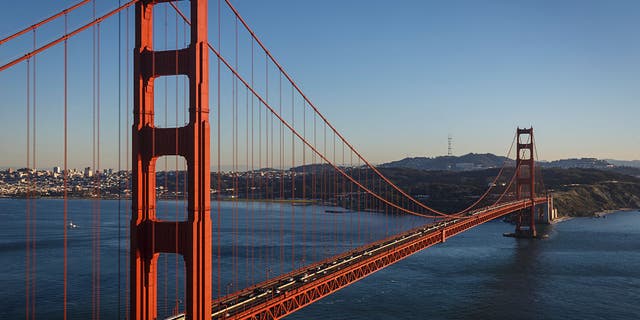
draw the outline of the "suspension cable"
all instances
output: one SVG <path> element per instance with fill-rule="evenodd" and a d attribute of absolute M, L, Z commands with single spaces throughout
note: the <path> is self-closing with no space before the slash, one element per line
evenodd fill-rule
<path fill-rule="evenodd" d="M 0 45 L 24 34 L 32 30 L 34 30 L 52 21 L 53 21 L 62 16 L 65 16 L 65 27 L 66 29 L 67 18 L 67 14 L 84 5 L 92 0 L 84 0 L 80 2 L 57 13 L 37 23 L 19 31 L 7 37 L 0 40 Z"/>
<path fill-rule="evenodd" d="M 276 65 L 281 72 L 320 117 L 334 133 L 338 137 L 362 160 L 364 164 L 368 167 L 379 177 L 399 193 L 403 196 L 419 206 L 435 215 L 429 215 L 406 209 L 383 198 L 348 175 L 334 163 L 330 161 L 323 155 L 318 154 L 329 164 L 341 174 L 358 185 L 365 191 L 384 203 L 407 213 L 430 218 L 433 217 L 449 217 L 447 218 L 459 217 L 472 208 L 470 207 L 457 213 L 448 214 L 432 208 L 415 199 L 405 192 L 392 182 L 385 176 L 374 166 L 369 162 L 350 144 L 346 140 L 328 121 L 319 111 L 300 89 L 277 61 L 273 57 L 244 20 L 228 1 L 229 0 L 225 0 L 235 14 L 255 40 L 265 52 L 266 56 Z M 265 106 L 297 136 L 315 152 L 319 151 L 312 146 L 288 123 L 250 86 L 250 89 L 255 96 L 265 104 Z M 222 61 L 245 86 L 249 86 L 248 84 L 222 55 L 209 43 L 208 46 L 217 57 L 219 61 Z M 175 4 L 170 3 L 172 6 L 185 21 L 190 24 L 191 23 Z"/>
<path fill-rule="evenodd" d="M 254 88 L 250 86 L 248 82 L 244 79 L 218 51 L 209 42 L 208 46 L 218 58 L 218 63 L 222 62 L 252 93 L 259 101 L 295 135 L 324 161 L 352 182 L 359 186 L 363 190 L 388 205 L 407 213 L 428 218 L 435 218 L 445 216 L 449 216 L 445 214 L 435 215 L 429 215 L 413 211 L 407 210 L 383 198 L 372 190 L 348 175 L 334 163 L 329 160 L 326 155 L 322 154 L 315 146 L 311 145 L 309 141 L 306 140 L 280 115 L 276 111 L 272 106 L 267 103 L 265 99 L 256 92 Z M 182 12 L 172 3 L 170 3 L 188 24 L 190 22 Z M 326 121 L 326 125 L 331 126 Z M 431 208 L 432 212 L 437 212 Z M 392 184 L 388 179 L 386 181 Z M 365 160 L 361 158 L 364 162 Z"/>
<path fill-rule="evenodd" d="M 3 71 L 42 52 L 66 40 L 75 36 L 81 32 L 97 24 L 114 15 L 138 2 L 142 0 L 131 0 L 125 4 L 115 9 L 100 17 L 96 18 L 92 21 L 50 42 L 27 53 L 20 57 L 15 59 L 10 62 L 0 66 L 0 71 Z"/>

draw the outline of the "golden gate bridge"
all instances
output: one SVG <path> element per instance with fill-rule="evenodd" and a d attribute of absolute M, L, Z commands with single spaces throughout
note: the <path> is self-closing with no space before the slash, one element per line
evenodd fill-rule
<path fill-rule="evenodd" d="M 118 201 L 131 206 L 129 226 L 118 225 L 118 240 L 124 228 L 129 247 L 117 249 L 128 254 L 129 261 L 117 263 L 118 273 L 126 273 L 124 296 L 118 299 L 118 316 L 134 319 L 275 319 L 283 317 L 404 258 L 490 220 L 516 213 L 516 237 L 536 237 L 535 221 L 550 206 L 535 165 L 536 151 L 533 128 L 517 128 L 507 159 L 515 147 L 515 163 L 506 161 L 484 193 L 456 212 L 442 212 L 398 186 L 351 145 L 309 99 L 228 0 L 216 2 L 211 18 L 207 1 L 132 0 L 100 13 L 95 1 L 84 0 L 0 40 L 1 48 L 20 48 L 0 66 L 0 75 L 23 81 L 16 91 L 2 93 L 24 104 L 25 119 L 23 149 L 26 168 L 36 168 L 50 153 L 38 141 L 44 136 L 54 134 L 64 166 L 62 171 L 64 210 L 60 231 L 64 240 L 60 317 L 69 317 L 68 274 L 68 205 L 70 158 L 89 157 L 94 170 L 92 190 L 92 318 L 101 318 L 102 269 L 101 254 L 101 186 L 108 183 L 101 171 L 105 157 L 116 158 L 119 172 L 131 170 L 131 182 L 119 183 Z M 29 187 L 26 210 L 25 319 L 36 317 L 37 245 L 36 215 L 45 213 L 29 200 L 36 197 L 38 180 L 34 174 L 26 176 Z M 240 204 L 259 202 L 291 203 L 290 209 L 279 206 L 279 227 L 269 235 L 277 247 L 255 252 L 251 241 L 243 244 L 241 237 L 254 239 L 261 213 L 252 203 L 243 211 Z M 346 241 L 344 220 L 333 219 L 333 225 L 308 223 L 308 210 L 314 215 L 326 213 L 349 215 L 350 223 L 357 225 L 358 241 Z M 359 221 L 364 213 L 386 217 L 385 236 L 376 236 Z M 175 214 L 159 211 L 158 198 L 167 199 L 170 169 L 174 187 L 169 199 L 176 202 Z M 331 239 L 323 250 L 332 254 L 310 254 L 303 243 L 324 237 Z M 60 109 L 63 121 L 52 127 L 38 117 L 46 109 Z M 169 255 L 175 256 L 175 281 L 173 298 L 168 292 Z M 86 135 L 92 150 L 79 150 L 69 143 L 75 135 Z M 78 105 L 91 106 L 90 114 L 79 119 L 70 116 Z M 415 216 L 417 223 L 392 226 L 397 216 Z M 224 247 L 231 247 L 231 265 L 222 265 Z M 232 217 L 223 217 L 222 203 L 231 204 Z M 222 279 L 225 272 L 231 273 L 229 285 Z M 164 276 L 164 298 L 159 290 Z M 105 141 L 118 146 L 105 148 Z M 116 64 L 117 74 L 109 67 Z"/>

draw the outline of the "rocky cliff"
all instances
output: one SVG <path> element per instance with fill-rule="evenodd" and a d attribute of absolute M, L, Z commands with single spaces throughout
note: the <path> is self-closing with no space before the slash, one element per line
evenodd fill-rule
<path fill-rule="evenodd" d="M 578 185 L 567 187 L 566 190 L 558 191 L 552 193 L 554 197 L 554 204 L 557 209 L 560 216 L 590 216 L 596 213 L 611 210 L 617 210 L 627 208 L 640 208 L 640 183 L 636 182 L 620 181 L 608 181 L 585 185 Z"/>

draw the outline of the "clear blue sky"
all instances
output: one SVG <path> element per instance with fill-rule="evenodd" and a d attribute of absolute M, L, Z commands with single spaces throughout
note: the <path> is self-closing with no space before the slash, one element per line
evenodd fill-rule
<path fill-rule="evenodd" d="M 640 159 L 640 1 L 631 0 L 601 1 L 582 0 L 568 1 L 339 1 L 256 1 L 233 1 L 241 13 L 272 52 L 331 122 L 372 162 L 381 163 L 409 156 L 439 156 L 447 153 L 447 135 L 452 134 L 454 153 L 458 155 L 471 152 L 505 154 L 516 126 L 534 126 L 540 157 L 547 160 L 572 157 Z M 5 36 L 77 1 L 14 2 L 0 13 L 0 37 Z M 20 104 L 17 99 L 0 102 L 0 124 L 7 130 L 24 132 L 24 106 L 17 112 L 10 103 Z M 7 152 L 0 161 L 0 166 L 24 164 L 24 152 Z M 0 74 L 1 96 L 10 95 L 14 76 Z M 99 1 L 98 8 L 109 8 L 118 1 Z M 15 56 L 0 45 L 0 59 Z M 13 71 L 23 82 L 25 66 Z M 12 146 L 4 138 L 0 145 L 3 152 Z M 113 37 L 105 24 L 105 38 Z M 209 0 L 211 8 L 217 6 L 217 0 Z M 40 141 L 57 137 L 39 136 Z M 212 13 L 210 24 L 217 24 Z"/>

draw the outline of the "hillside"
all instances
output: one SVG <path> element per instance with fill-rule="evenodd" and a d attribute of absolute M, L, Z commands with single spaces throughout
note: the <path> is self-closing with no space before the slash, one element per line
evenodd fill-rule
<path fill-rule="evenodd" d="M 640 183 L 626 182 L 611 182 L 600 182 L 595 184 L 575 186 L 567 190 L 554 193 L 554 204 L 561 216 L 591 216 L 595 213 L 612 210 L 631 208 L 635 209 L 640 208 Z"/>
<path fill-rule="evenodd" d="M 548 190 L 554 197 L 554 203 L 561 216 L 590 216 L 595 213 L 610 210 L 616 210 L 624 208 L 640 208 L 640 178 L 622 173 L 628 170 L 568 169 L 548 168 L 543 170 L 543 177 Z M 629 171 L 635 174 L 635 169 Z"/>
<path fill-rule="evenodd" d="M 604 159 L 608 162 L 616 166 L 632 167 L 639 168 L 640 168 L 640 160 L 620 160 L 608 159 Z"/>
<path fill-rule="evenodd" d="M 387 163 L 380 165 L 381 168 L 403 168 L 421 170 L 450 170 L 457 171 L 474 170 L 491 168 L 502 167 L 505 161 L 513 162 L 514 161 L 507 158 L 488 153 L 484 154 L 478 154 L 470 153 L 462 156 L 441 156 L 432 158 L 426 157 L 413 157 Z"/>
<path fill-rule="evenodd" d="M 555 168 L 545 168 L 542 172 L 543 180 L 547 191 L 553 195 L 560 216 L 590 216 L 597 212 L 627 208 L 640 208 L 640 178 L 617 172 L 613 170 L 585 169 L 575 168 L 568 169 Z M 400 168 L 383 168 L 383 173 L 402 188 L 408 191 L 413 195 L 428 195 L 427 204 L 437 209 L 451 212 L 462 209 L 471 203 L 486 190 L 487 186 L 497 174 L 498 169 L 492 169 L 460 172 L 444 171 L 428 171 Z M 507 169 L 504 176 L 510 176 L 513 169 Z M 497 181 L 500 184 L 508 181 Z"/>

